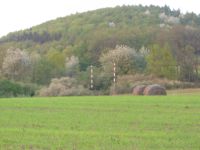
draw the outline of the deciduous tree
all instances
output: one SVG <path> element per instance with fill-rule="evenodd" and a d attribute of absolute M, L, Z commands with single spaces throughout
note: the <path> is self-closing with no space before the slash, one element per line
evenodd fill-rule
<path fill-rule="evenodd" d="M 29 56 L 26 52 L 21 50 L 17 48 L 12 48 L 8 49 L 2 65 L 2 73 L 7 77 L 10 79 L 17 80 L 26 80 L 24 79 L 28 76 L 27 75 L 31 70 L 29 68 L 31 64 Z"/>
<path fill-rule="evenodd" d="M 147 59 L 147 67 L 149 72 L 160 77 L 166 77 L 172 79 L 174 79 L 176 76 L 176 62 L 171 53 L 169 45 L 167 44 L 163 47 L 159 47 L 161 46 L 154 44 L 151 49 L 149 54 L 146 59 Z"/>

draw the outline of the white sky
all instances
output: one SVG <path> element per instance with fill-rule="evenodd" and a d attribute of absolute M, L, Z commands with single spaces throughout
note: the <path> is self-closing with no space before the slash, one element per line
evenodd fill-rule
<path fill-rule="evenodd" d="M 12 32 L 18 30 L 29 28 L 35 25 L 37 25 L 52 19 L 56 19 L 57 17 L 61 17 L 66 16 L 72 13 L 81 12 L 89 10 L 93 10 L 99 8 L 109 7 L 113 7 L 117 5 L 138 5 L 136 4 L 149 5 L 151 4 L 156 5 L 163 6 L 166 4 L 172 8 L 176 9 L 180 8 L 183 13 L 187 12 L 194 12 L 198 14 L 200 13 L 200 10 L 198 4 L 198 0 L 0 0 L 0 37 L 7 34 L 7 33 Z"/>

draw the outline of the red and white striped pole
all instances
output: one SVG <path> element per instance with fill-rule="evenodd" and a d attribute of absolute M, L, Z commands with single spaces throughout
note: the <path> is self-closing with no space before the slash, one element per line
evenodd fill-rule
<path fill-rule="evenodd" d="M 116 86 L 116 63 L 114 61 L 113 66 L 113 79 L 114 89 L 113 93 L 114 92 L 113 94 L 117 93 L 115 92 L 116 88 L 115 90 Z"/>
<path fill-rule="evenodd" d="M 91 91 L 94 87 L 93 83 L 94 85 L 93 76 L 94 78 L 93 73 L 93 66 L 91 64 L 90 69 L 90 87 Z"/>

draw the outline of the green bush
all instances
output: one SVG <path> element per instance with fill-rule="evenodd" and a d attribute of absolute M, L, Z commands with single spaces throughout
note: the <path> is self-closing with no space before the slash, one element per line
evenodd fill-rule
<path fill-rule="evenodd" d="M 27 96 L 34 96 L 35 92 L 35 88 L 36 89 L 34 86 L 26 84 L 22 84 L 13 82 L 8 80 L 0 80 L 0 97 L 12 97 Z"/>

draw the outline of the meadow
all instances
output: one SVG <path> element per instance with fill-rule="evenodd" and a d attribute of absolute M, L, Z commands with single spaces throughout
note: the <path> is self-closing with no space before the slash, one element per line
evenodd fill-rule
<path fill-rule="evenodd" d="M 6 98 L 0 99 L 0 150 L 152 150 L 163 150 L 167 149 L 182 150 L 200 150 L 200 96 L 196 95 L 192 96 L 183 96 L 155 96 L 151 97 L 117 96 L 65 97 L 37 98 Z"/>

